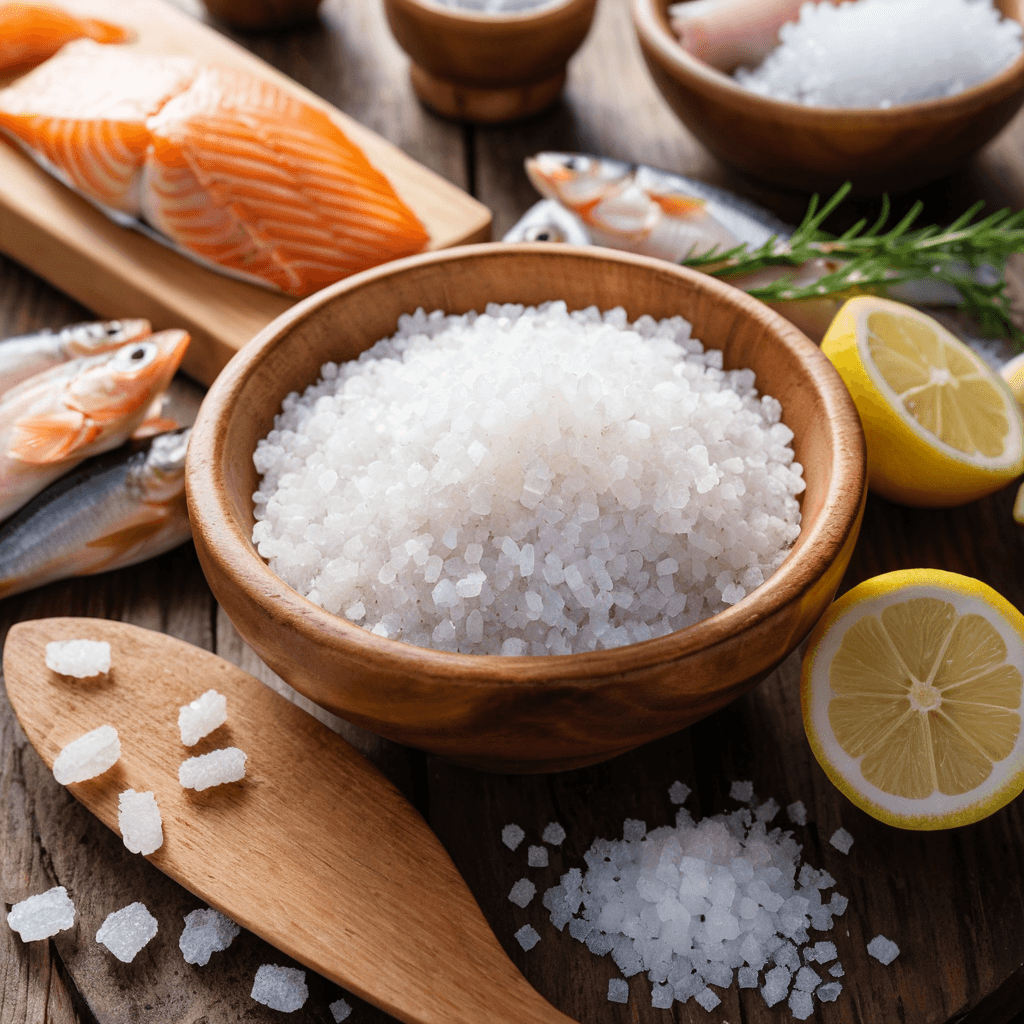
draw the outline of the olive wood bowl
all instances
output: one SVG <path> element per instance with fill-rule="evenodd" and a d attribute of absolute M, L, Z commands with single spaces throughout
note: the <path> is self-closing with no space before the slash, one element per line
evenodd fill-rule
<path fill-rule="evenodd" d="M 797 647 L 826 609 L 844 573 L 858 533 L 865 494 L 865 447 L 858 415 L 847 390 L 825 355 L 789 322 L 740 290 L 700 273 L 659 260 L 595 247 L 487 243 L 400 259 L 329 286 L 278 317 L 235 355 L 213 384 L 202 405 L 190 441 L 186 472 L 188 502 L 196 548 L 211 589 L 242 637 L 273 670 L 312 701 L 367 730 L 465 765 L 510 773 L 561 770 L 601 761 L 696 722 L 748 691 Z M 258 440 L 269 432 L 284 397 L 317 381 L 324 362 L 350 360 L 397 329 L 398 315 L 421 308 L 457 313 L 483 309 L 488 302 L 536 303 L 563 298 L 571 308 L 624 306 L 630 317 L 684 315 L 706 347 L 722 348 L 726 367 L 752 367 L 760 391 L 780 399 L 805 476 L 801 534 L 783 564 L 766 582 L 731 608 L 681 631 L 634 645 L 573 655 L 503 657 L 442 652 L 382 638 L 313 604 L 283 583 L 260 557 L 250 540 L 254 523 L 252 495 L 259 484 L 252 457 Z"/>
<path fill-rule="evenodd" d="M 448 8 L 430 0 L 384 0 L 385 12 L 394 37 L 411 59 L 410 78 L 415 93 L 424 104 L 448 118 L 484 124 L 504 123 L 534 114 L 553 104 L 561 94 L 566 76 L 566 64 L 588 34 L 597 0 L 564 0 L 556 6 L 514 14 L 486 15 Z"/>
<path fill-rule="evenodd" d="M 735 83 L 730 74 L 739 65 L 755 66 L 777 43 L 778 28 L 798 15 L 801 0 L 724 0 L 687 33 L 685 47 L 671 28 L 667 10 L 672 0 L 631 0 L 632 21 L 651 77 L 669 106 L 690 132 L 722 162 L 750 176 L 792 190 L 831 192 L 849 180 L 858 194 L 901 193 L 923 185 L 955 170 L 1007 124 L 1024 101 L 1024 55 L 995 77 L 955 96 L 888 108 L 817 108 L 758 96 Z M 1024 22 L 1024 0 L 995 0 L 1004 15 Z"/>

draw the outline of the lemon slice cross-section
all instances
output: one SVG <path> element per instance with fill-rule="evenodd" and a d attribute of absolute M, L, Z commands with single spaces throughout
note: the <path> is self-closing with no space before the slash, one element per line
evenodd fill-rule
<path fill-rule="evenodd" d="M 832 782 L 857 806 L 886 823 L 909 829 L 943 829 L 979 820 L 1006 804 L 1024 790 L 1024 727 L 1022 723 L 1022 692 L 1024 688 L 1024 616 L 993 589 L 975 579 L 939 570 L 921 569 L 892 572 L 864 582 L 836 600 L 813 631 L 802 666 L 801 700 L 805 730 L 816 758 Z"/>

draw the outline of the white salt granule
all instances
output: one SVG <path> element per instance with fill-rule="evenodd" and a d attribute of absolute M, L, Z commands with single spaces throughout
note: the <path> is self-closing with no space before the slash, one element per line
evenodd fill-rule
<path fill-rule="evenodd" d="M 813 996 L 811 991 L 795 989 L 791 992 L 788 1002 L 789 1007 L 794 1017 L 799 1020 L 804 1020 L 811 1016 L 813 1009 Z"/>
<path fill-rule="evenodd" d="M 82 735 L 64 747 L 54 761 L 53 772 L 55 779 L 60 783 L 65 785 L 91 779 L 105 772 L 114 765 L 120 756 L 120 745 L 117 730 L 109 725 L 103 725 Z"/>
<path fill-rule="evenodd" d="M 525 836 L 525 833 L 522 828 L 514 824 L 508 824 L 503 828 L 501 833 L 502 841 L 509 849 L 514 851 L 521 843 Z"/>
<path fill-rule="evenodd" d="M 45 663 L 48 668 L 62 675 L 80 678 L 89 678 L 109 672 L 111 663 L 110 646 L 108 642 L 85 639 L 48 642 L 45 649 Z"/>
<path fill-rule="evenodd" d="M 848 899 L 841 894 L 835 893 L 832 897 L 828 906 L 832 914 L 836 916 L 842 916 L 845 912 L 848 906 Z"/>
<path fill-rule="evenodd" d="M 524 877 L 516 882 L 512 887 L 508 896 L 508 900 L 519 906 L 524 908 L 529 904 L 536 892 L 536 885 L 531 881 Z"/>
<path fill-rule="evenodd" d="M 336 1024 L 340 1024 L 340 1022 L 348 1018 L 352 1011 L 350 1004 L 343 998 L 329 1004 L 329 1009 Z"/>
<path fill-rule="evenodd" d="M 305 979 L 305 972 L 301 970 L 264 963 L 257 971 L 251 994 L 252 999 L 273 1009 L 284 1012 L 293 1012 L 301 1008 L 308 998 L 308 989 Z"/>
<path fill-rule="evenodd" d="M 682 805 L 690 795 L 692 789 L 677 779 L 669 788 L 668 793 L 670 802 L 676 805 Z"/>
<path fill-rule="evenodd" d="M 211 688 L 188 704 L 180 708 L 178 722 L 182 743 L 187 746 L 192 746 L 225 722 L 227 717 L 226 697 Z"/>
<path fill-rule="evenodd" d="M 549 863 L 549 856 L 547 848 L 542 846 L 534 846 L 532 845 L 528 847 L 528 854 L 527 861 L 529 867 L 546 867 Z"/>
<path fill-rule="evenodd" d="M 116 958 L 125 963 L 130 963 L 146 944 L 158 933 L 158 923 L 156 919 L 141 902 L 135 902 L 108 915 L 96 934 L 96 941 L 105 946 Z"/>
<path fill-rule="evenodd" d="M 322 366 L 320 381 L 286 398 L 270 433 L 257 444 L 254 544 L 281 580 L 332 614 L 358 608 L 361 628 L 409 644 L 471 654 L 542 655 L 606 649 L 660 637 L 725 609 L 772 575 L 799 534 L 802 475 L 778 401 L 757 394 L 751 370 L 723 370 L 721 351 L 704 349 L 681 318 L 627 322 L 623 311 L 567 310 L 563 301 L 535 307 L 489 305 L 485 313 L 456 316 L 418 312 L 400 318 L 398 332 L 352 362 Z M 328 494 L 318 483 L 328 469 L 338 477 Z"/>
<path fill-rule="evenodd" d="M 185 961 L 190 964 L 206 966 L 213 952 L 226 950 L 241 930 L 237 924 L 224 915 L 211 908 L 200 908 L 184 916 L 185 926 L 179 939 L 179 946 Z"/>
<path fill-rule="evenodd" d="M 841 963 L 838 962 L 829 968 L 829 974 L 834 977 L 839 978 L 845 976 L 845 971 Z"/>
<path fill-rule="evenodd" d="M 546 843 L 553 845 L 561 845 L 566 836 L 565 830 L 561 824 L 556 822 L 550 822 L 544 829 L 542 835 L 542 840 Z"/>
<path fill-rule="evenodd" d="M 674 1000 L 674 993 L 672 987 L 667 984 L 656 984 L 652 986 L 652 998 L 651 1003 L 653 1008 L 670 1009 Z"/>
<path fill-rule="evenodd" d="M 838 5 L 803 3 L 798 20 L 784 24 L 779 33 L 780 43 L 756 69 L 738 68 L 733 75 L 738 84 L 761 95 L 810 106 L 852 108 L 884 108 L 954 95 L 995 76 L 1012 63 L 1021 54 L 1021 25 L 1011 18 L 1003 18 L 991 0 L 862 0 Z M 685 5 L 679 5 L 675 13 L 685 20 Z"/>
<path fill-rule="evenodd" d="M 527 924 L 522 927 L 514 933 L 514 936 L 524 950 L 531 950 L 540 940 L 540 935 L 531 925 Z"/>
<path fill-rule="evenodd" d="M 741 803 L 751 803 L 754 799 L 753 781 L 733 781 L 730 788 L 730 797 L 735 800 Z"/>
<path fill-rule="evenodd" d="M 842 989 L 842 985 L 836 981 L 821 985 L 815 992 L 815 996 L 822 1002 L 832 1002 L 836 1000 Z"/>
<path fill-rule="evenodd" d="M 853 836 L 844 828 L 839 827 L 832 835 L 829 840 L 830 844 L 842 853 L 847 855 L 854 842 Z"/>
<path fill-rule="evenodd" d="M 765 1003 L 770 1007 L 781 1001 L 788 994 L 791 975 L 788 969 L 782 966 L 778 966 L 767 972 L 761 993 Z"/>
<path fill-rule="evenodd" d="M 246 753 L 237 748 L 231 747 L 213 751 L 207 754 L 187 759 L 179 767 L 179 781 L 182 787 L 201 791 L 213 786 L 241 780 L 245 775 Z"/>
<path fill-rule="evenodd" d="M 608 981 L 607 1001 L 624 1004 L 628 1003 L 629 993 L 629 987 L 628 982 L 623 979 L 613 978 Z"/>
<path fill-rule="evenodd" d="M 153 792 L 137 792 L 131 788 L 120 793 L 119 798 L 118 823 L 125 846 L 132 852 L 147 855 L 156 851 L 163 844 L 162 818 Z"/>
<path fill-rule="evenodd" d="M 803 802 L 798 800 L 786 806 L 787 816 L 792 824 L 802 826 L 807 824 L 807 813 L 806 808 Z"/>
<path fill-rule="evenodd" d="M 806 962 L 823 964 L 828 963 L 836 958 L 837 952 L 835 944 L 829 941 L 821 941 L 804 950 L 804 958 Z"/>
<path fill-rule="evenodd" d="M 695 1001 L 701 1005 L 706 1011 L 710 1011 L 719 1005 L 721 1001 L 720 997 L 709 988 L 705 988 L 695 995 Z"/>
<path fill-rule="evenodd" d="M 75 907 L 64 886 L 56 886 L 43 893 L 31 896 L 15 904 L 7 916 L 8 923 L 12 930 L 17 931 L 24 942 L 48 938 L 73 926 L 75 918 Z"/>
<path fill-rule="evenodd" d="M 800 991 L 811 992 L 820 984 L 822 979 L 813 969 L 807 966 L 803 966 L 798 971 L 794 979 L 794 988 Z"/>
<path fill-rule="evenodd" d="M 867 950 L 869 954 L 884 965 L 888 965 L 896 958 L 899 953 L 899 948 L 897 944 L 891 940 L 881 935 L 876 935 L 867 945 Z"/>

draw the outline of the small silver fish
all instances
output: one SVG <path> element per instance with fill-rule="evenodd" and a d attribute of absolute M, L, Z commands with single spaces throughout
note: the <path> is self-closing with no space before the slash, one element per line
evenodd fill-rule
<path fill-rule="evenodd" d="M 32 376 L 75 358 L 100 354 L 131 342 L 144 339 L 152 333 L 150 321 L 141 318 L 76 323 L 56 331 L 46 330 L 0 340 L 0 395 Z"/>
<path fill-rule="evenodd" d="M 141 445 L 130 443 L 86 461 L 48 487 L 0 527 L 0 597 L 13 595 L 59 579 L 96 573 L 132 565 L 172 549 L 191 538 L 184 488 L 184 466 L 191 427 L 155 436 Z"/>

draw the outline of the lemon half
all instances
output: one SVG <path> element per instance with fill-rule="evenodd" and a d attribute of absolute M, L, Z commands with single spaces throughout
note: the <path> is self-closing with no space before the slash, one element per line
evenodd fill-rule
<path fill-rule="evenodd" d="M 975 579 L 933 568 L 891 572 L 866 581 L 836 600 L 812 632 L 802 666 L 801 699 L 804 727 L 815 757 L 832 782 L 856 805 L 882 822 L 908 829 L 944 829 L 980 820 L 1015 798 L 1024 788 L 1024 732 L 1021 709 L 1024 686 L 1024 616 L 996 591 Z"/>
<path fill-rule="evenodd" d="M 916 506 L 951 506 L 965 503 L 1002 488 L 1024 471 L 1024 420 L 1007 383 L 972 350 L 931 317 L 905 304 L 873 296 L 860 296 L 846 301 L 827 331 L 821 347 L 847 384 L 861 418 L 867 445 L 869 489 L 897 503 Z"/>

